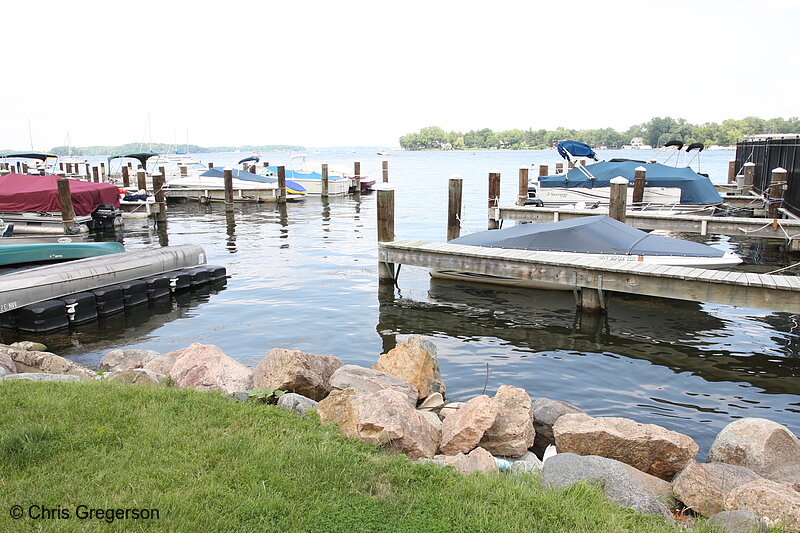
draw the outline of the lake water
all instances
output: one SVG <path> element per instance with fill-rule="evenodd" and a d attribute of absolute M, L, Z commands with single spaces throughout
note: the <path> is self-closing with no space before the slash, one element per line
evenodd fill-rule
<path fill-rule="evenodd" d="M 195 342 L 214 344 L 246 365 L 256 365 L 271 348 L 289 348 L 341 357 L 343 362 L 371 366 L 382 352 L 411 335 L 426 337 L 437 345 L 449 400 L 464 400 L 485 391 L 491 395 L 502 383 L 526 388 L 532 397 L 544 396 L 573 403 L 593 415 L 628 417 L 689 434 L 699 443 L 703 458 L 717 432 L 733 419 L 750 416 L 773 419 L 800 434 L 800 340 L 797 315 L 707 304 L 613 295 L 607 316 L 583 316 L 576 311 L 572 293 L 503 288 L 430 279 L 426 269 L 402 266 L 395 294 L 378 295 L 375 194 L 355 198 L 307 198 L 282 210 L 273 204 L 236 206 L 235 226 L 228 224 L 222 205 L 175 204 L 168 207 L 169 244 L 200 243 L 207 252 L 209 263 L 226 266 L 231 277 L 223 289 L 206 290 L 77 328 L 69 333 L 40 337 L 56 352 L 94 366 L 109 349 L 124 347 L 171 351 Z M 395 152 L 389 157 L 390 181 L 396 188 L 396 238 L 446 239 L 447 179 L 453 173 L 464 177 L 463 233 L 486 229 L 487 172 L 496 169 L 502 173 L 501 205 L 514 204 L 519 166 L 556 163 L 554 151 Z M 741 254 L 750 268 L 763 271 L 793 263 L 776 245 L 753 239 L 710 236 L 702 241 Z M 332 163 L 362 161 L 362 172 L 380 180 L 380 157 L 373 151 L 309 153 L 309 158 Z M 159 245 L 159 234 L 146 224 L 128 221 L 123 240 L 128 251 Z M 700 171 L 709 172 L 714 182 L 724 182 L 732 152 L 702 152 Z M 247 154 L 202 154 L 201 159 L 230 167 Z M 603 152 L 600 158 L 640 156 L 637 152 Z M 263 154 L 273 164 L 284 164 L 287 154 Z"/>

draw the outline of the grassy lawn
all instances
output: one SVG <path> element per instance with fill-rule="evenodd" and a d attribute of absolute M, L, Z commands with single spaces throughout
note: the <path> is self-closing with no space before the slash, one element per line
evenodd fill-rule
<path fill-rule="evenodd" d="M 314 417 L 306 418 L 267 405 L 232 403 L 219 394 L 169 388 L 151 388 L 101 382 L 80 384 L 0 382 L 0 531 L 316 531 L 465 532 L 544 531 L 563 532 L 588 531 L 674 531 L 659 518 L 642 516 L 605 502 L 597 489 L 580 485 L 565 491 L 544 490 L 534 476 L 479 475 L 463 476 L 447 469 L 413 463 L 319 426 Z M 158 508 L 159 519 L 144 520 L 124 519 L 112 521 L 76 518 L 77 505 L 93 508 Z M 10 519 L 11 505 L 21 505 L 26 513 L 31 505 L 67 510 L 69 519 Z"/>

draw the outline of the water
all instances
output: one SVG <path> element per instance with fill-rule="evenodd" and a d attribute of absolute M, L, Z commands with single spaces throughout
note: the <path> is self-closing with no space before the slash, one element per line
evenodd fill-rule
<path fill-rule="evenodd" d="M 511 289 L 430 279 L 427 270 L 403 265 L 394 295 L 378 295 L 376 248 L 375 195 L 364 195 L 360 202 L 352 198 L 307 198 L 282 210 L 275 205 L 237 205 L 234 226 L 227 223 L 222 205 L 177 204 L 169 206 L 169 244 L 197 243 L 205 247 L 210 263 L 226 266 L 231 277 L 224 289 L 209 289 L 59 334 L 39 338 L 55 351 L 92 366 L 111 348 L 126 347 L 171 351 L 195 342 L 214 344 L 246 365 L 256 365 L 271 348 L 294 348 L 313 353 L 336 355 L 347 363 L 371 366 L 382 352 L 411 335 L 427 337 L 437 345 L 449 399 L 462 401 L 485 390 L 490 395 L 503 383 L 523 387 L 534 397 L 543 396 L 575 403 L 592 415 L 629 417 L 644 423 L 655 423 L 693 436 L 700 446 L 702 459 L 717 432 L 735 418 L 755 416 L 773 419 L 800 434 L 800 340 L 797 315 L 715 305 L 615 295 L 605 318 L 577 314 L 571 292 Z M 519 166 L 556 162 L 551 151 L 479 151 L 473 152 L 395 152 L 390 158 L 390 180 L 396 188 L 396 238 L 446 239 L 447 179 L 454 172 L 464 177 L 463 233 L 486 229 L 487 172 L 494 169 L 502 171 L 501 205 L 511 205 L 515 199 Z M 703 241 L 741 254 L 752 269 L 770 270 L 793 262 L 776 245 L 753 239 L 710 236 Z M 355 153 L 344 151 L 309 154 L 310 158 L 337 163 L 362 162 L 362 172 L 380 180 L 380 157 L 374 151 Z M 123 240 L 128 251 L 158 245 L 158 234 L 144 223 L 128 222 Z M 716 182 L 724 182 L 732 152 L 703 152 L 701 167 Z M 218 154 L 200 156 L 218 165 L 231 165 L 248 154 Z M 287 154 L 264 154 L 271 163 L 283 164 Z M 620 157 L 621 153 L 607 152 L 601 158 Z"/>

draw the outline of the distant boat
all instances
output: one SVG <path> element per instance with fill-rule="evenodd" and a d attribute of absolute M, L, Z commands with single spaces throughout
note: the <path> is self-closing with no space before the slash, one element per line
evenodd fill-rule
<path fill-rule="evenodd" d="M 391 156 L 392 154 L 391 152 L 387 151 L 379 151 L 378 150 L 377 155 L 384 156 Z"/>
<path fill-rule="evenodd" d="M 305 187 L 309 195 L 320 195 L 322 188 L 321 182 L 322 178 L 322 162 L 307 162 L 305 154 L 295 154 L 290 158 L 285 167 L 286 180 L 291 180 Z M 348 194 L 351 188 L 354 176 L 345 166 L 333 164 L 328 166 L 328 191 L 331 196 Z M 360 176 L 360 186 L 362 191 L 368 190 L 376 182 L 365 176 Z M 258 173 L 265 176 L 277 176 L 277 166 L 259 168 Z"/>
<path fill-rule="evenodd" d="M 622 146 L 622 150 L 651 150 L 653 149 L 652 145 L 644 144 L 644 139 L 640 137 L 636 137 L 631 140 L 631 144 Z"/>

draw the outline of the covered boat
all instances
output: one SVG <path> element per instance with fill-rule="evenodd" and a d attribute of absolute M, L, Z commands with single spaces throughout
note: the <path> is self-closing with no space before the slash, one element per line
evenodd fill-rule
<path fill-rule="evenodd" d="M 60 213 L 61 209 L 59 198 L 57 180 L 61 177 L 53 175 L 39 176 L 10 173 L 0 177 L 0 213 L 46 212 Z M 114 185 L 106 183 L 94 183 L 76 180 L 69 181 L 74 213 L 79 216 L 91 215 L 100 204 L 106 203 L 118 208 L 120 203 L 119 189 Z"/>
<path fill-rule="evenodd" d="M 597 215 L 556 222 L 535 224 L 521 224 L 498 230 L 481 231 L 448 241 L 453 244 L 535 251 L 540 258 L 572 260 L 577 253 L 582 257 L 609 260 L 710 269 L 730 267 L 741 263 L 741 259 L 735 255 L 704 244 L 647 233 L 604 215 Z M 546 288 L 567 289 L 567 286 L 452 271 L 440 270 L 431 272 L 431 276 Z"/>
<path fill-rule="evenodd" d="M 214 167 L 200 173 L 170 179 L 162 188 L 168 198 L 187 198 L 199 195 L 215 199 L 224 199 L 224 168 Z M 276 177 L 263 176 L 238 169 L 231 169 L 234 195 L 240 198 L 256 201 L 276 201 L 278 196 L 278 181 Z M 287 179 L 286 190 L 288 199 L 300 199 L 306 194 L 306 190 L 303 186 Z"/>

